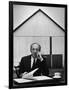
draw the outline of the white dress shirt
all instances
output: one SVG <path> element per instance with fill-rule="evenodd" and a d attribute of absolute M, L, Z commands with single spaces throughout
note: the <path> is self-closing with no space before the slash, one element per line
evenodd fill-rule
<path fill-rule="evenodd" d="M 34 58 L 31 56 L 31 69 L 33 66 Z M 35 60 L 35 64 L 37 60 L 37 59 L 36 57 Z"/>

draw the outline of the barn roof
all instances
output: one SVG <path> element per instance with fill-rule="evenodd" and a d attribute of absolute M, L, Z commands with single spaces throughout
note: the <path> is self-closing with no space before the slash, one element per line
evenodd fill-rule
<path fill-rule="evenodd" d="M 43 11 L 40 9 L 39 9 L 29 17 L 18 26 L 12 31 L 15 32 L 16 31 L 23 25 L 36 14 L 39 12 L 41 12 L 47 17 L 55 24 L 63 31 L 65 32 L 65 30 L 58 24 L 49 16 Z"/>

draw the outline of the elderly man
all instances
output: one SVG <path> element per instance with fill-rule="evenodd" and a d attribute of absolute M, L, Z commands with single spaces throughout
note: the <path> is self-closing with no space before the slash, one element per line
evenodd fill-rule
<path fill-rule="evenodd" d="M 33 43 L 33 45 L 32 43 L 30 47 L 31 55 L 23 57 L 22 57 L 19 67 L 19 73 L 20 77 L 25 76 L 23 75 L 27 74 L 33 70 L 37 68 L 39 69 L 35 72 L 34 72 L 33 76 L 39 76 L 44 75 L 48 76 L 49 72 L 46 61 L 46 57 L 44 57 L 44 56 L 40 54 L 41 50 L 41 46 L 37 43 Z"/>

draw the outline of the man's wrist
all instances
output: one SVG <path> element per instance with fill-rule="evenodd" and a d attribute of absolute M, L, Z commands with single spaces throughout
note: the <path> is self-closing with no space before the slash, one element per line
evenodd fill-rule
<path fill-rule="evenodd" d="M 42 63 L 43 59 L 41 56 L 41 61 Z"/>

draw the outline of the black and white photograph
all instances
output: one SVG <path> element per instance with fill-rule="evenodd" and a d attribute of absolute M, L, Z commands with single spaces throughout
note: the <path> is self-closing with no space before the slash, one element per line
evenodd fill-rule
<path fill-rule="evenodd" d="M 62 85 L 66 85 L 67 83 L 67 5 L 61 4 L 54 4 L 40 3 L 24 2 L 20 2 L 10 1 L 9 4 L 9 88 L 19 88 L 34 87 L 51 86 Z"/>

